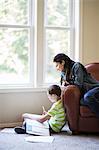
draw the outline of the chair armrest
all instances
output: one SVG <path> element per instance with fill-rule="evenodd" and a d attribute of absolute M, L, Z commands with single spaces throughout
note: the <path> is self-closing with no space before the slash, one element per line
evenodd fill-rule
<path fill-rule="evenodd" d="M 65 109 L 66 109 L 66 113 L 69 126 L 70 130 L 73 131 L 78 131 L 78 123 L 79 117 L 80 103 L 80 91 L 78 87 L 74 85 L 70 85 L 66 87 L 64 93 L 64 97 L 63 101 Z"/>

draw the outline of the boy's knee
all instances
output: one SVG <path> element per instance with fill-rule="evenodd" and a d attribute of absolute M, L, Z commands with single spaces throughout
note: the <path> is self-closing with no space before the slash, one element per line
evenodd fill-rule
<path fill-rule="evenodd" d="M 22 113 L 22 118 L 26 118 L 28 115 L 28 113 L 24 113 L 23 115 Z"/>

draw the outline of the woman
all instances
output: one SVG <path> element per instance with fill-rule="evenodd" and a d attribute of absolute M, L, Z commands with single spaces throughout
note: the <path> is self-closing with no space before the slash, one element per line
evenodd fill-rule
<path fill-rule="evenodd" d="M 62 53 L 57 54 L 54 58 L 53 61 L 56 65 L 56 69 L 59 71 L 61 71 L 61 85 L 65 86 L 69 84 L 71 85 L 75 85 L 78 86 L 81 92 L 81 102 L 79 102 L 83 105 L 87 105 L 91 110 L 93 112 L 99 117 L 99 81 L 98 81 L 93 78 L 92 77 L 87 71 L 85 67 L 80 63 L 79 62 L 75 62 L 72 60 L 66 55 Z"/>

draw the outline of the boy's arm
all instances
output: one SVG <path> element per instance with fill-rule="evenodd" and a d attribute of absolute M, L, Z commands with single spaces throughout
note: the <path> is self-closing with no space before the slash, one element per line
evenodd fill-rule
<path fill-rule="evenodd" d="M 42 123 L 47 120 L 49 120 L 51 116 L 47 113 L 45 115 L 41 115 L 39 119 L 38 117 L 36 120 Z"/>

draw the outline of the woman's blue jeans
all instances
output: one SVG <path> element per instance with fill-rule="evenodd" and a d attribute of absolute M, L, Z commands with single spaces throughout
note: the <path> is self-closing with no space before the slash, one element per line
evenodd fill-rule
<path fill-rule="evenodd" d="M 85 94 L 83 99 L 82 100 L 83 105 L 87 105 L 91 110 L 91 111 L 95 113 L 98 118 L 99 116 L 99 87 L 96 87 L 90 90 L 86 93 Z"/>

